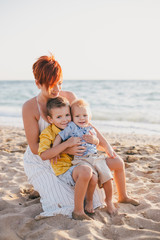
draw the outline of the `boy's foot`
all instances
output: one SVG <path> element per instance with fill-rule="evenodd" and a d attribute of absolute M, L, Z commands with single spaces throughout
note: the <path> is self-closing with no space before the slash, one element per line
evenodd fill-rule
<path fill-rule="evenodd" d="M 85 213 L 87 214 L 91 214 L 89 215 L 94 214 L 95 214 L 95 212 L 93 208 L 93 201 L 90 201 L 86 200 L 85 203 Z"/>
<path fill-rule="evenodd" d="M 141 204 L 137 201 L 131 198 L 127 197 L 126 198 L 118 200 L 119 203 L 122 203 L 131 204 L 135 206 L 137 206 Z"/>
<path fill-rule="evenodd" d="M 80 215 L 73 212 L 72 213 L 72 218 L 75 220 L 92 220 L 92 218 L 91 218 L 85 214 L 85 213 Z"/>
<path fill-rule="evenodd" d="M 109 213 L 110 216 L 114 216 L 117 215 L 118 211 L 116 207 L 114 205 L 112 201 L 108 201 L 110 202 L 106 202 L 107 206 L 106 208 L 108 213 Z"/>

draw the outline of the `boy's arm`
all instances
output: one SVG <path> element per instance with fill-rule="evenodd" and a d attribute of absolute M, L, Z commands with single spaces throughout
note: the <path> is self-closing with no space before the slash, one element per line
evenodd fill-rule
<path fill-rule="evenodd" d="M 55 139 L 53 144 L 53 148 L 54 147 L 60 144 L 62 139 L 61 138 L 59 134 L 58 134 Z"/>
<path fill-rule="evenodd" d="M 42 159 L 43 160 L 51 159 L 52 158 L 63 152 L 66 148 L 71 147 L 75 145 L 77 145 L 81 144 L 80 138 L 76 137 L 78 138 L 74 137 L 69 138 L 67 141 L 61 143 L 58 145 L 52 147 L 48 149 L 43 152 L 40 153 L 40 156 Z"/>
<path fill-rule="evenodd" d="M 54 147 L 60 144 L 61 142 L 61 138 L 58 134 L 55 139 L 52 147 Z M 51 159 L 50 158 L 50 162 L 52 159 L 53 164 L 56 163 L 58 162 L 56 161 L 60 158 L 60 154 L 58 154 L 58 155 L 54 157 Z"/>

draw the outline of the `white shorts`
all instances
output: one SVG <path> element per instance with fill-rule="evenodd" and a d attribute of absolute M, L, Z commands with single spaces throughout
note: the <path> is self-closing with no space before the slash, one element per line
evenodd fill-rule
<path fill-rule="evenodd" d="M 82 156 L 74 156 L 74 160 L 72 160 L 72 164 L 75 166 L 82 165 L 87 165 L 91 167 L 93 171 L 93 173 L 97 175 L 98 177 L 98 181 L 99 187 L 102 187 L 103 184 L 108 181 L 112 179 L 113 181 L 113 177 L 111 172 L 108 166 L 107 165 L 106 161 L 107 155 L 103 154 L 95 153 L 97 154 L 93 154 Z"/>

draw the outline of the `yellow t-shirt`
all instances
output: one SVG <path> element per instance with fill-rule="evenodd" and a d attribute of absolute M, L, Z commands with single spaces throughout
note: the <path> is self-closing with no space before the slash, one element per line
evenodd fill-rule
<path fill-rule="evenodd" d="M 43 152 L 50 148 L 51 148 L 52 145 L 54 141 L 56 136 L 57 136 L 60 131 L 53 123 L 52 125 L 50 125 L 41 132 L 40 137 L 39 147 L 38 151 L 38 155 L 39 155 Z M 53 164 L 53 161 L 51 161 L 51 164 L 56 176 L 60 175 L 67 171 L 72 165 L 71 163 L 72 159 L 72 157 L 67 154 L 62 153 L 61 155 L 60 153 L 60 159 L 57 160 L 57 163 Z"/>

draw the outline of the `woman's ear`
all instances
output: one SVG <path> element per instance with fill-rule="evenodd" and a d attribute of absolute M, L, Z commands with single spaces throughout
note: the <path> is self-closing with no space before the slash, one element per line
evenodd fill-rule
<path fill-rule="evenodd" d="M 50 124 L 51 123 L 52 125 L 53 121 L 51 117 L 47 115 L 47 118 Z"/>
<path fill-rule="evenodd" d="M 36 80 L 35 79 L 36 86 L 40 89 L 41 88 L 41 84 Z"/>

